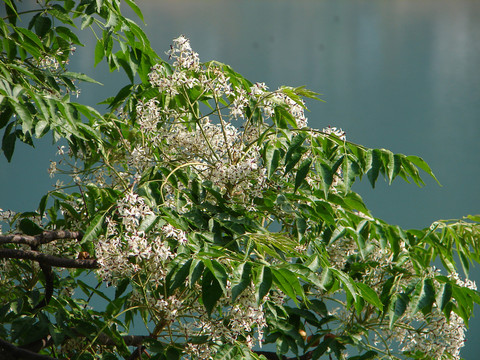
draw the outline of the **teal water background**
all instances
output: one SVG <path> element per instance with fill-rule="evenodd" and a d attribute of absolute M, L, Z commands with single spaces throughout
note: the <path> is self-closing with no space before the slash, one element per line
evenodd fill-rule
<path fill-rule="evenodd" d="M 377 218 L 408 228 L 424 228 L 437 219 L 460 218 L 466 214 L 480 214 L 480 0 L 227 0 L 184 0 L 166 1 L 144 0 L 138 2 L 145 16 L 145 29 L 155 49 L 161 54 L 169 48 L 172 39 L 182 34 L 190 38 L 192 46 L 200 55 L 201 61 L 216 60 L 226 63 L 253 82 L 265 82 L 272 90 L 281 85 L 302 86 L 321 93 L 324 102 L 307 101 L 309 125 L 317 129 L 335 125 L 346 131 L 348 140 L 370 147 L 386 148 L 395 152 L 420 156 L 428 162 L 443 186 L 425 176 L 426 186 L 422 188 L 397 180 L 390 187 L 381 180 L 373 191 L 366 180 L 355 187 Z M 0 158 L 0 208 L 21 211 L 35 209 L 42 194 L 50 189 L 55 181 L 48 177 L 49 160 L 55 160 L 56 147 L 51 145 L 50 139 L 44 139 L 33 149 L 18 145 L 12 164 Z M 127 84 L 127 78 L 117 72 L 109 73 L 103 63 L 93 69 L 93 37 L 85 37 L 86 48 L 78 48 L 70 67 L 72 71 L 84 72 L 102 82 L 104 86 L 83 86 L 79 100 L 93 105 Z M 476 339 L 480 333 L 480 319 L 473 318 L 462 357 L 468 360 L 476 359 L 480 346 Z M 470 276 L 480 282 L 480 273 L 477 265 Z"/>

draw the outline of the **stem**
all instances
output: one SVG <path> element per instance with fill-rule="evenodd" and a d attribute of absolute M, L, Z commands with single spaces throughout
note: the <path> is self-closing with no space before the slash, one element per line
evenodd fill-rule
<path fill-rule="evenodd" d="M 184 167 L 186 167 L 192 165 L 205 165 L 204 163 L 196 162 L 189 162 L 191 163 L 186 163 L 178 166 L 168 174 L 167 178 L 164 180 L 160 188 L 160 193 L 162 197 L 162 201 L 165 202 L 165 199 L 163 193 L 163 189 L 166 184 L 171 176 L 178 170 Z"/>
<path fill-rule="evenodd" d="M 231 163 L 233 163 L 233 158 L 231 153 L 230 148 L 228 144 L 228 139 L 225 130 L 225 125 L 221 112 L 220 108 L 219 108 L 217 95 L 214 91 L 214 96 L 216 108 L 217 113 L 221 123 L 221 126 L 227 152 Z"/>

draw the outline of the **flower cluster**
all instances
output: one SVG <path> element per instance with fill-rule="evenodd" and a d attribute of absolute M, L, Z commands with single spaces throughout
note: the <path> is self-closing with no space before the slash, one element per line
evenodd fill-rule
<path fill-rule="evenodd" d="M 262 109 L 265 119 L 274 116 L 276 107 L 284 107 L 295 120 L 299 129 L 307 126 L 307 120 L 304 114 L 304 104 L 302 100 L 290 98 L 287 91 L 280 90 L 269 92 L 265 84 L 257 83 L 250 86 L 230 82 L 230 78 L 222 67 L 215 64 L 199 65 L 198 54 L 192 50 L 188 39 L 181 35 L 176 39 L 167 54 L 174 60 L 173 69 L 165 63 L 155 65 L 149 75 L 150 84 L 168 97 L 165 104 L 154 98 L 144 102 L 139 101 L 136 108 L 138 123 L 147 141 L 134 145 L 128 159 L 131 168 L 141 172 L 154 157 L 155 148 L 162 148 L 162 156 L 158 161 L 177 162 L 181 164 L 191 162 L 199 178 L 211 181 L 229 196 L 236 194 L 249 194 L 255 189 L 253 197 L 257 196 L 265 184 L 266 172 L 261 163 L 260 149 L 255 143 L 266 128 L 265 122 L 253 122 L 247 110 Z M 195 111 L 196 103 L 179 108 L 177 101 L 172 108 L 169 99 L 179 95 L 188 96 L 189 90 L 195 87 L 199 92 L 195 99 L 200 99 L 203 95 L 215 102 L 210 106 L 213 110 L 210 114 L 204 116 Z M 240 129 L 234 126 L 230 121 L 241 117 L 246 120 L 244 126 Z M 228 114 L 219 107 L 222 103 L 228 108 Z"/>
<path fill-rule="evenodd" d="M 4 210 L 0 208 L 0 234 L 2 231 L 2 222 L 8 223 L 9 222 L 14 218 L 15 214 L 15 212 L 8 210 Z"/>
<path fill-rule="evenodd" d="M 430 355 L 436 359 L 449 359 L 460 360 L 460 351 L 465 342 L 466 328 L 465 324 L 462 318 L 453 311 L 447 319 L 437 304 L 434 304 L 432 312 L 425 316 L 420 312 L 416 313 L 413 317 L 405 319 L 404 322 L 409 324 L 416 323 L 421 325 L 416 328 L 412 329 L 406 326 L 397 328 L 396 338 L 400 338 L 400 342 L 402 346 L 401 350 L 415 353 L 417 351 Z M 460 279 L 457 273 L 450 273 L 449 278 L 455 281 L 456 285 L 475 290 L 477 289 L 475 282 L 468 280 L 464 281 Z"/>
<path fill-rule="evenodd" d="M 117 278 L 130 277 L 141 269 L 145 271 L 152 270 L 151 282 L 159 282 L 164 278 L 166 269 L 163 263 L 174 256 L 166 239 L 174 237 L 180 242 L 185 243 L 186 239 L 185 233 L 174 228 L 170 225 L 163 226 L 160 231 L 147 234 L 140 227 L 141 222 L 149 217 L 155 216 L 154 212 L 146 205 L 143 198 L 133 193 L 129 193 L 118 202 L 117 212 L 120 218 L 119 222 L 107 217 L 107 233 L 96 243 L 96 254 L 100 268 L 98 272 L 101 277 L 110 282 L 115 282 Z"/>
<path fill-rule="evenodd" d="M 256 338 L 260 346 L 263 338 L 263 328 L 267 325 L 263 308 L 263 303 L 259 305 L 255 298 L 255 288 L 253 284 L 248 288 L 237 298 L 235 303 L 231 307 L 229 314 L 230 314 L 230 320 L 228 325 L 234 339 L 235 338 L 244 333 L 251 333 L 253 328 L 256 328 L 257 334 Z M 254 347 L 255 341 L 254 337 L 250 337 L 250 341 L 247 343 L 250 348 Z"/>
<path fill-rule="evenodd" d="M 109 229 L 96 245 L 96 255 L 100 266 L 99 275 L 110 283 L 125 277 L 148 279 L 139 286 L 149 287 L 142 294 L 154 316 L 161 318 L 167 328 L 161 331 L 186 339 L 185 355 L 205 359 L 213 357 L 219 345 L 241 341 L 251 348 L 262 343 L 264 330 L 267 325 L 264 305 L 267 300 L 281 307 L 286 298 L 283 293 L 273 290 L 258 304 L 254 285 L 249 286 L 232 302 L 231 289 L 218 300 L 215 311 L 208 313 L 204 305 L 197 301 L 203 287 L 187 277 L 175 282 L 174 291 L 182 286 L 182 298 L 178 293 L 168 294 L 169 271 L 186 264 L 182 257 L 177 257 L 179 249 L 188 249 L 190 256 L 200 250 L 196 241 L 197 233 L 190 234 L 161 219 L 154 204 L 160 204 L 166 212 L 191 215 L 195 205 L 192 199 L 181 193 L 195 180 L 208 186 L 212 183 L 222 200 L 207 192 L 213 202 L 235 202 L 255 211 L 260 198 L 268 193 L 268 188 L 277 189 L 296 183 L 296 170 L 302 165 L 293 165 L 293 171 L 285 171 L 287 164 L 278 161 L 273 170 L 267 162 L 268 145 L 274 144 L 274 151 L 287 152 L 294 136 L 306 133 L 296 155 L 298 164 L 306 163 L 311 169 L 304 179 L 312 188 L 338 193 L 343 182 L 341 166 L 330 176 L 331 184 L 321 177 L 326 175 L 317 169 L 312 158 L 322 157 L 321 145 L 346 141 L 345 132 L 334 127 L 325 128 L 321 131 L 306 129 L 308 122 L 304 114 L 305 104 L 287 87 L 270 92 L 264 83 L 251 84 L 230 78 L 234 75 L 228 68 L 215 63 L 200 64 L 198 54 L 192 50 L 188 39 L 182 36 L 177 38 L 168 54 L 174 61 L 173 66 L 162 63 L 154 66 L 149 75 L 150 84 L 157 92 L 155 97 L 138 101 L 136 108 L 137 133 L 125 140 L 126 164 L 121 175 L 126 183 L 127 194 L 117 202 L 116 210 L 106 220 Z M 363 282 L 380 297 L 386 281 L 391 279 L 397 291 L 402 291 L 418 278 L 406 243 L 400 240 L 396 252 L 376 239 L 369 237 L 367 247 L 361 249 L 354 238 L 341 237 L 325 246 L 331 266 L 344 272 L 351 265 L 359 267 L 355 279 Z M 463 320 L 454 313 L 448 320 L 436 306 L 427 317 L 409 308 L 390 329 L 373 309 L 368 310 L 367 320 L 376 321 L 379 336 L 385 335 L 386 342 L 395 341 L 401 351 L 433 353 L 439 360 L 449 354 L 456 360 L 465 336 Z M 144 181 L 160 181 L 158 186 L 147 191 L 159 191 L 161 199 L 148 202 L 135 191 Z M 330 310 L 344 331 L 351 323 L 351 309 L 338 307 Z M 289 123 L 293 133 L 283 137 L 268 126 L 281 115 Z M 299 254 L 309 250 L 308 242 L 300 242 L 293 247 Z M 167 181 L 181 168 L 187 175 L 179 181 Z M 332 166 L 343 155 L 333 154 L 323 164 Z M 276 216 L 291 216 L 289 207 L 280 209 Z M 159 172 L 153 180 L 145 180 L 152 169 Z M 356 212 L 355 216 L 369 222 L 374 219 Z M 222 266 L 231 270 L 232 264 L 222 257 Z M 319 287 L 311 294 L 325 296 L 324 290 Z M 460 286 L 473 287 L 471 283 L 455 280 Z M 191 337 L 206 339 L 203 343 L 192 342 Z M 340 204 L 334 204 L 335 211 L 345 211 Z M 308 223 L 306 229 L 311 232 L 315 224 Z M 241 126 L 234 125 L 239 118 L 244 120 Z M 194 269 L 182 270 L 192 276 Z M 402 272 L 398 276 L 394 275 L 401 266 Z M 322 189 L 326 184 L 333 189 Z M 281 149 L 282 140 L 287 145 Z"/>
<path fill-rule="evenodd" d="M 387 324 L 381 329 L 389 342 L 396 342 L 399 346 L 400 351 L 412 353 L 418 352 L 431 355 L 433 359 L 460 359 L 460 349 L 464 346 L 466 328 L 462 318 L 452 311 L 448 319 L 435 302 L 431 312 L 425 315 L 420 311 L 414 312 L 413 305 L 409 305 L 404 314 L 391 329 Z M 405 242 L 400 242 L 399 252 L 395 257 L 389 247 L 382 248 L 374 238 L 371 242 L 373 246 L 364 260 L 365 263 L 370 263 L 375 265 L 365 267 L 362 274 L 362 282 L 370 286 L 377 294 L 381 294 L 388 273 L 384 269 L 391 269 L 395 266 L 402 266 L 403 276 L 396 279 L 396 285 L 398 289 L 406 289 L 415 274 L 415 269 L 409 258 Z M 345 269 L 350 258 L 354 258 L 359 255 L 358 245 L 353 239 L 341 238 L 327 246 L 331 264 L 338 269 Z M 476 290 L 476 284 L 470 280 L 462 281 L 455 272 L 448 276 L 459 286 Z M 349 313 L 347 309 L 337 309 L 338 320 L 348 323 L 349 319 Z M 431 269 L 429 276 L 434 280 L 435 286 L 439 288 L 439 283 L 434 279 L 438 272 Z M 376 337 L 375 346 L 381 342 Z"/>
<path fill-rule="evenodd" d="M 191 47 L 189 40 L 184 36 L 182 35 L 177 38 L 173 40 L 173 44 L 170 50 L 166 53 L 169 57 L 175 59 L 174 66 L 179 67 L 185 69 L 198 70 L 199 66 L 199 60 L 198 53 L 194 52 Z"/>
<path fill-rule="evenodd" d="M 185 325 L 184 331 L 192 336 L 207 336 L 209 340 L 214 343 L 218 343 L 225 342 L 233 344 L 238 340 L 244 340 L 247 346 L 251 349 L 258 344 L 261 348 L 264 330 L 267 325 L 263 305 L 268 300 L 268 296 L 263 299 L 259 305 L 255 297 L 255 287 L 251 283 L 238 297 L 233 304 L 231 300 L 231 289 L 228 285 L 228 294 L 219 301 L 222 304 L 223 320 L 214 318 L 208 316 L 203 308 L 195 308 L 195 312 L 199 315 L 195 321 Z M 202 359 L 210 359 L 215 352 L 215 347 L 205 347 L 205 344 L 198 344 L 188 343 L 184 351 L 186 354 L 193 355 L 197 358 Z"/>

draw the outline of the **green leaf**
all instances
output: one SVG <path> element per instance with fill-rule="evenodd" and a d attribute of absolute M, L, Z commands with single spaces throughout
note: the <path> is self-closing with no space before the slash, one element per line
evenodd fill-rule
<path fill-rule="evenodd" d="M 330 268 L 330 269 L 337 278 L 344 286 L 344 287 L 347 291 L 352 297 L 354 301 L 357 301 L 357 294 L 355 290 L 355 282 L 348 276 L 343 272 L 339 270 L 334 268 Z"/>
<path fill-rule="evenodd" d="M 125 1 L 135 13 L 142 21 L 143 22 L 144 22 L 144 18 L 142 13 L 140 9 L 135 3 L 134 1 L 130 0 L 125 0 Z"/>
<path fill-rule="evenodd" d="M 461 265 L 465 275 L 467 277 L 469 276 L 469 272 L 470 266 L 468 255 L 466 255 L 466 251 L 465 251 L 462 246 L 459 250 L 458 248 L 458 253 L 460 260 Z"/>
<path fill-rule="evenodd" d="M 368 167 L 367 176 L 373 188 L 375 187 L 375 183 L 378 177 L 381 165 L 381 154 L 380 150 L 376 149 L 370 149 L 367 153 L 367 165 Z"/>
<path fill-rule="evenodd" d="M 178 270 L 178 266 L 171 270 L 175 272 L 172 278 L 172 284 L 171 282 L 169 293 L 172 294 L 174 290 L 183 285 L 189 274 L 191 266 L 193 259 L 188 259 L 188 260 L 183 263 L 184 264 L 180 263 L 181 266 Z"/>
<path fill-rule="evenodd" d="M 389 185 L 391 185 L 393 181 L 400 171 L 401 169 L 401 161 L 398 155 L 394 155 L 391 151 L 384 150 L 384 154 L 386 154 L 387 160 L 387 174 L 389 181 Z"/>
<path fill-rule="evenodd" d="M 449 302 L 451 300 L 453 291 L 452 288 L 452 284 L 448 282 L 447 282 L 442 285 L 440 290 L 437 295 L 436 300 L 436 302 L 439 308 L 443 311 Z"/>
<path fill-rule="evenodd" d="M 192 287 L 200 278 L 204 271 L 204 265 L 202 261 L 198 259 L 193 259 L 193 261 L 190 267 L 189 272 L 188 279 L 189 277 L 189 286 Z"/>
<path fill-rule="evenodd" d="M 11 106 L 8 105 L 8 103 L 3 105 L 2 104 L 0 115 L 0 129 L 1 129 L 6 126 L 8 122 L 13 114 L 13 110 Z"/>
<path fill-rule="evenodd" d="M 413 308 L 413 314 L 421 310 L 429 311 L 429 310 L 435 301 L 435 289 L 431 278 L 426 278 L 417 284 L 416 290 L 417 294 L 419 289 L 420 289 L 418 296 L 415 301 Z"/>
<path fill-rule="evenodd" d="M 320 167 L 320 171 L 322 184 L 323 186 L 323 190 L 325 194 L 325 197 L 327 197 L 329 189 L 332 184 L 333 180 L 333 173 L 331 168 L 327 165 L 321 162 Z"/>
<path fill-rule="evenodd" d="M 132 87 L 134 86 L 130 84 L 128 85 L 123 87 L 117 94 L 113 100 L 109 102 L 109 106 L 107 106 L 111 109 L 114 109 L 118 107 L 118 105 L 124 101 L 132 92 Z"/>
<path fill-rule="evenodd" d="M 102 212 L 96 215 L 90 223 L 81 241 L 82 244 L 90 242 L 96 239 L 101 233 L 103 229 L 103 226 L 106 213 Z"/>
<path fill-rule="evenodd" d="M 49 129 L 49 124 L 48 122 L 44 120 L 41 120 L 37 122 L 35 126 L 35 135 L 37 138 L 41 138 L 42 137 L 47 133 L 50 128 Z"/>
<path fill-rule="evenodd" d="M 403 293 L 399 293 L 394 297 L 396 298 L 394 303 L 389 312 L 390 322 L 389 326 L 391 330 L 392 329 L 394 324 L 405 312 L 410 301 L 410 299 L 407 294 Z"/>
<path fill-rule="evenodd" d="M 294 191 L 296 191 L 301 185 L 303 181 L 304 181 L 310 170 L 310 166 L 312 162 L 312 158 L 307 158 L 307 159 L 303 161 L 298 170 L 295 179 L 295 186 Z"/>
<path fill-rule="evenodd" d="M 274 268 L 272 271 L 273 278 L 278 287 L 298 305 L 298 300 L 297 296 L 298 296 L 305 300 L 305 295 L 303 289 L 300 284 L 297 276 L 289 270 L 285 268 L 279 269 Z"/>
<path fill-rule="evenodd" d="M 303 150 L 302 152 L 300 148 L 299 150 L 293 153 L 286 164 L 285 168 L 284 175 L 290 172 L 300 160 L 303 154 Z"/>
<path fill-rule="evenodd" d="M 215 260 L 205 259 L 204 258 L 203 262 L 206 267 L 207 267 L 217 280 L 224 294 L 228 293 L 226 288 L 228 276 L 226 271 L 222 264 L 221 264 Z"/>
<path fill-rule="evenodd" d="M 70 72 L 66 72 L 62 74 L 67 77 L 71 78 L 87 82 L 92 83 L 93 83 L 104 86 L 103 85 L 103 84 L 97 81 L 82 73 Z"/>
<path fill-rule="evenodd" d="M 27 235 L 34 236 L 42 233 L 43 229 L 37 224 L 31 220 L 26 218 L 25 218 L 21 220 L 19 224 L 19 228 L 23 233 Z"/>
<path fill-rule="evenodd" d="M 357 288 L 360 292 L 361 297 L 371 304 L 378 308 L 381 312 L 383 308 L 383 305 L 375 291 L 367 285 L 363 283 L 356 283 Z"/>
<path fill-rule="evenodd" d="M 265 295 L 267 295 L 271 288 L 273 279 L 272 277 L 272 273 L 270 268 L 266 266 L 261 266 L 258 276 L 255 282 L 256 293 L 256 297 L 257 303 L 261 303 Z"/>
<path fill-rule="evenodd" d="M 69 28 L 61 26 L 57 26 L 55 29 L 58 34 L 65 40 L 74 44 L 82 45 L 75 33 L 72 32 Z"/>
<path fill-rule="evenodd" d="M 17 138 L 14 132 L 10 132 L 14 125 L 13 121 L 12 123 L 9 124 L 5 130 L 4 135 L 2 141 L 2 149 L 6 158 L 8 162 L 10 162 L 14 152 L 15 147 L 15 143 Z"/>
<path fill-rule="evenodd" d="M 98 40 L 95 47 L 94 56 L 94 66 L 95 66 L 102 61 L 105 54 L 105 51 L 103 42 L 100 40 Z"/>
<path fill-rule="evenodd" d="M 96 287 L 91 286 L 88 284 L 80 280 L 77 280 L 77 283 L 81 290 L 88 296 L 90 296 L 92 292 L 105 300 L 109 303 L 112 301 L 102 290 L 98 289 L 98 286 Z"/>
<path fill-rule="evenodd" d="M 32 119 L 30 111 L 23 105 L 17 102 L 13 102 L 11 103 L 18 117 L 21 122 L 22 128 L 22 130 L 24 134 L 29 133 L 33 126 L 33 119 Z"/>
<path fill-rule="evenodd" d="M 348 358 L 348 360 L 368 360 L 377 358 L 378 354 L 376 351 L 371 350 L 364 353 L 364 354 L 351 357 Z"/>
<path fill-rule="evenodd" d="M 51 27 L 51 23 L 52 23 L 50 18 L 46 16 L 37 16 L 35 20 L 35 31 L 37 35 L 41 38 L 46 34 Z"/>
<path fill-rule="evenodd" d="M 239 264 L 234 270 L 233 276 L 239 278 L 239 281 L 236 283 L 232 283 L 232 302 L 235 302 L 236 298 L 251 284 L 251 267 L 252 269 L 251 263 L 247 262 Z"/>
<path fill-rule="evenodd" d="M 299 241 L 301 241 L 307 229 L 307 223 L 304 218 L 300 217 L 297 217 L 295 222 L 296 224 L 297 236 Z"/>
<path fill-rule="evenodd" d="M 367 254 L 366 253 L 367 246 L 366 242 L 366 238 L 367 240 L 369 235 L 370 222 L 367 220 L 363 220 L 359 222 L 355 231 L 356 236 L 355 239 L 359 248 L 362 258 L 365 258 Z"/>
<path fill-rule="evenodd" d="M 467 218 L 473 221 L 478 222 L 480 223 L 480 215 L 468 215 Z"/>
<path fill-rule="evenodd" d="M 39 204 L 38 211 L 40 217 L 43 217 L 43 215 L 45 211 L 49 195 L 49 193 L 48 193 L 42 197 Z"/>
<path fill-rule="evenodd" d="M 92 16 L 88 15 L 82 15 L 81 31 L 82 30 L 83 30 L 87 27 L 91 25 L 93 23 L 94 19 Z"/>
<path fill-rule="evenodd" d="M 161 217 L 154 214 L 151 214 L 142 219 L 142 220 L 138 228 L 138 232 L 139 231 L 147 233 L 157 224 Z"/>
<path fill-rule="evenodd" d="M 4 0 L 5 4 L 5 6 L 8 6 L 11 11 L 18 17 L 18 14 L 16 8 L 12 2 L 11 0 Z"/>
<path fill-rule="evenodd" d="M 330 268 L 326 267 L 325 267 L 320 275 L 321 287 L 326 289 L 329 290 L 333 285 L 335 281 L 333 274 Z"/>
<path fill-rule="evenodd" d="M 351 159 L 350 156 L 344 156 L 344 160 L 342 166 L 343 177 L 347 192 L 350 189 L 356 178 L 360 176 L 362 173 L 360 167 L 357 162 Z"/>
<path fill-rule="evenodd" d="M 115 287 L 115 299 L 117 299 L 123 294 L 130 283 L 130 278 L 124 278 L 117 283 Z"/>
<path fill-rule="evenodd" d="M 406 157 L 407 161 L 408 160 L 424 171 L 428 174 L 440 185 L 441 185 L 432 171 L 429 165 L 421 158 L 417 156 L 411 155 Z"/>
<path fill-rule="evenodd" d="M 23 34 L 27 39 L 31 40 L 34 44 L 36 46 L 41 50 L 43 51 L 44 49 L 43 44 L 37 35 L 31 31 L 25 28 L 18 27 L 14 29 Z"/>
<path fill-rule="evenodd" d="M 419 174 L 419 172 L 416 166 L 409 160 L 407 158 L 404 154 L 400 156 L 402 163 L 402 168 L 404 171 L 403 175 L 402 172 L 400 173 L 408 182 L 406 174 L 411 177 L 417 186 L 420 186 L 425 185 Z"/>
<path fill-rule="evenodd" d="M 301 132 L 294 137 L 293 137 L 287 150 L 287 152 L 285 156 L 285 164 L 287 165 L 290 161 L 294 153 L 298 153 L 300 149 L 301 146 L 307 137 L 307 133 L 305 132 Z"/>
<path fill-rule="evenodd" d="M 244 356 L 242 352 L 241 351 L 239 355 L 239 350 L 236 345 L 225 344 L 220 347 L 220 349 L 214 354 L 216 355 L 212 358 L 215 360 L 224 360 L 237 359 L 244 358 Z"/>
<path fill-rule="evenodd" d="M 64 23 L 70 25 L 74 27 L 76 27 L 72 20 L 69 16 L 67 12 L 62 6 L 58 4 L 54 4 L 49 10 L 49 14 L 50 13 L 59 20 Z"/>
<path fill-rule="evenodd" d="M 269 178 L 270 178 L 278 167 L 279 163 L 280 156 L 280 152 L 279 149 L 273 144 L 269 143 L 267 145 L 266 152 L 265 157 L 266 155 L 267 176 Z"/>
<path fill-rule="evenodd" d="M 223 293 L 222 287 L 216 278 L 209 269 L 206 269 L 203 274 L 202 281 L 202 299 L 204 306 L 207 312 L 210 316 L 216 304 L 221 297 Z"/>
<path fill-rule="evenodd" d="M 323 354 L 330 348 L 331 344 L 334 340 L 333 338 L 326 338 L 325 340 L 318 345 L 315 349 L 312 354 L 312 360 L 317 360 L 321 359 Z"/>

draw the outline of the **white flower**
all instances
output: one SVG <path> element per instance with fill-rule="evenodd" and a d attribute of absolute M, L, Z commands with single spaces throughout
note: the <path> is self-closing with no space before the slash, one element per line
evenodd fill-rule
<path fill-rule="evenodd" d="M 248 105 L 249 101 L 247 97 L 246 96 L 246 91 L 242 88 L 236 88 L 235 91 L 236 91 L 234 100 L 233 101 L 230 106 L 230 113 L 231 117 L 237 118 L 239 116 L 243 118 L 244 118 L 244 108 Z"/>
<path fill-rule="evenodd" d="M 324 132 L 326 134 L 332 134 L 336 136 L 341 140 L 345 141 L 346 139 L 346 134 L 341 128 L 337 129 L 336 127 L 327 126 L 329 127 L 323 129 L 322 132 Z"/>
<path fill-rule="evenodd" d="M 50 161 L 50 166 L 48 170 L 47 170 L 49 174 L 50 178 L 53 178 L 58 171 L 57 164 L 56 162 L 52 161 Z"/>
<path fill-rule="evenodd" d="M 187 241 L 186 233 L 182 230 L 176 228 L 169 224 L 163 226 L 161 230 L 167 238 L 172 238 L 176 240 L 181 244 L 186 244 L 188 240 Z"/>
<path fill-rule="evenodd" d="M 261 96 L 265 94 L 267 92 L 268 88 L 265 83 L 259 83 L 257 82 L 250 87 L 250 94 L 254 96 Z"/>
<path fill-rule="evenodd" d="M 175 59 L 174 66 L 186 69 L 194 70 L 198 70 L 199 66 L 199 60 L 198 53 L 194 52 L 191 48 L 189 40 L 184 36 L 182 35 L 177 38 L 173 40 L 173 45 L 170 50 L 166 52 L 169 57 Z"/>

